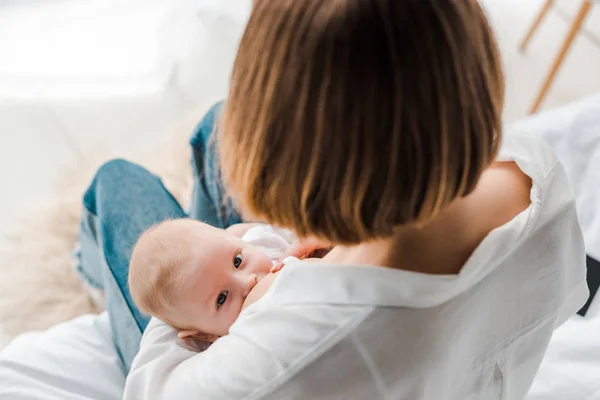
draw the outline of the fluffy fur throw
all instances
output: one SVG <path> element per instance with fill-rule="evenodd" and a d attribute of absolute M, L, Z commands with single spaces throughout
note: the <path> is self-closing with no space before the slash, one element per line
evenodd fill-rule
<path fill-rule="evenodd" d="M 188 141 L 194 125 L 198 120 L 197 116 L 182 124 L 181 128 L 153 150 L 145 154 L 128 155 L 105 152 L 85 160 L 85 165 L 80 164 L 64 172 L 53 193 L 36 207 L 28 211 L 8 237 L 8 246 L 0 251 L 0 348 L 16 335 L 33 330 L 43 330 L 53 325 L 73 318 L 85 313 L 99 312 L 75 270 L 75 260 L 72 253 L 77 244 L 82 195 L 98 167 L 108 159 L 123 156 L 146 167 L 162 178 L 165 185 L 185 207 L 191 191 L 192 179 Z"/>

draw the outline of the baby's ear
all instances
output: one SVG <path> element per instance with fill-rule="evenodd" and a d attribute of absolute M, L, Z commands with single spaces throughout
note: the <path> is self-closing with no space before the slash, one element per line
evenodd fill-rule
<path fill-rule="evenodd" d="M 201 333 L 197 330 L 183 330 L 178 333 L 178 337 L 181 339 L 186 339 L 197 335 Z"/>

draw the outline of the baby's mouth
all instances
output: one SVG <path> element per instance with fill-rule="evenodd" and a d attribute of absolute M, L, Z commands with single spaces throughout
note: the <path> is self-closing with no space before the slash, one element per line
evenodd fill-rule
<path fill-rule="evenodd" d="M 266 292 L 271 285 L 272 279 L 264 279 L 274 274 L 266 274 L 261 277 L 259 277 L 257 273 L 256 278 L 256 282 L 254 286 L 250 291 L 244 300 L 243 304 L 241 309 L 242 311 L 250 305 L 258 301 Z"/>
<path fill-rule="evenodd" d="M 255 274 L 256 282 L 255 280 L 255 285 L 261 280 L 269 273 L 267 272 L 268 273 L 258 272 Z"/>

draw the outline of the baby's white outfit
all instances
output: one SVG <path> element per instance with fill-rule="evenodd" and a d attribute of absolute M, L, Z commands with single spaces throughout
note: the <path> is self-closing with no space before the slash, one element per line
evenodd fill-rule
<path fill-rule="evenodd" d="M 251 228 L 242 236 L 242 240 L 252 245 L 262 251 L 270 258 L 273 263 L 279 260 L 280 258 L 287 249 L 296 239 L 295 235 L 291 231 L 265 224 L 261 224 Z"/>

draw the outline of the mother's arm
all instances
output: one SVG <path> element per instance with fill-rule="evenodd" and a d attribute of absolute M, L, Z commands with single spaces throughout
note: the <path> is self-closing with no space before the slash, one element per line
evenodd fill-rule
<path fill-rule="evenodd" d="M 262 388 L 282 371 L 265 350 L 253 341 L 241 336 L 244 329 L 233 330 L 230 334 L 219 339 L 203 352 L 191 350 L 190 342 L 185 342 L 177 336 L 177 330 L 154 318 L 148 326 L 141 343 L 140 350 L 135 360 L 127 381 L 125 399 L 154 398 L 177 398 L 186 394 L 185 398 L 196 398 L 190 394 L 195 394 L 197 398 L 224 399 L 244 398 Z M 275 274 L 268 274 L 254 287 L 244 303 L 243 309 L 254 303 L 264 295 L 274 281 Z M 258 322 L 258 330 L 265 329 L 269 334 L 274 330 L 269 327 L 264 328 L 264 324 Z"/>
<path fill-rule="evenodd" d="M 252 397 L 253 393 L 258 395 L 269 383 L 283 371 L 283 367 L 263 349 L 241 335 L 231 334 L 219 339 L 205 351 L 198 353 L 182 347 L 183 341 L 177 337 L 177 330 L 154 318 L 148 326 L 141 343 L 140 349 L 127 380 L 124 400 L 193 398 L 204 399 L 238 399 Z"/>

